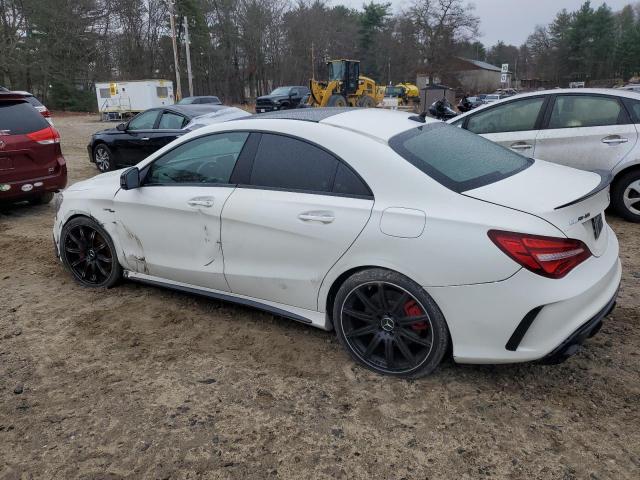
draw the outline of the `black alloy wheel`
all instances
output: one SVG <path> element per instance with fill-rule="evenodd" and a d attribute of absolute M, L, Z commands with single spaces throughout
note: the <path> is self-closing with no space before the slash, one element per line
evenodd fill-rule
<path fill-rule="evenodd" d="M 408 377 L 418 377 L 430 373 L 440 362 L 448 346 L 448 331 L 441 313 L 431 298 L 412 281 L 395 272 L 376 269 L 361 272 L 350 278 L 340 290 L 336 298 L 340 303 L 334 311 L 334 321 L 338 336 L 341 342 L 358 362 L 379 373 Z M 349 290 L 343 291 L 346 284 L 351 284 Z M 355 282 L 350 281 L 359 276 Z"/>
<path fill-rule="evenodd" d="M 121 268 L 115 255 L 115 249 L 111 240 L 102 227 L 92 220 L 84 217 L 78 217 L 68 222 L 63 229 L 60 243 L 61 257 L 65 265 L 71 272 L 76 280 L 85 287 L 109 287 L 115 284 L 121 275 Z"/>

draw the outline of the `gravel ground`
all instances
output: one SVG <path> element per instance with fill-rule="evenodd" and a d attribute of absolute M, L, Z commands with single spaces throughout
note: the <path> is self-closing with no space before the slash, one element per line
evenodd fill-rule
<path fill-rule="evenodd" d="M 490 478 L 640 478 L 640 294 L 640 226 L 608 218 L 620 239 L 624 274 L 619 304 L 600 332 L 579 354 L 562 365 L 464 366 L 446 362 L 434 376 L 417 381 L 403 381 L 377 376 L 356 366 L 341 349 L 333 335 L 251 309 L 130 283 L 105 292 L 79 288 L 54 257 L 51 236 L 53 206 L 17 206 L 0 210 L 0 478 L 91 479 L 149 478 L 168 479 L 233 478 L 378 478 L 393 479 Z M 95 175 L 96 169 L 87 161 L 85 146 L 91 133 L 105 126 L 89 115 L 56 116 L 72 182 Z"/>

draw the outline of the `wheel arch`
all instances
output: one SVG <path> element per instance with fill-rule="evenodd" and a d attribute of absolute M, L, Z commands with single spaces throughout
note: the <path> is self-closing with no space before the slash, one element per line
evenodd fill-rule
<path fill-rule="evenodd" d="M 612 181 L 612 185 L 616 184 L 620 179 L 623 176 L 633 171 L 640 171 L 640 163 L 634 163 L 628 165 L 622 169 L 616 172 Z"/>

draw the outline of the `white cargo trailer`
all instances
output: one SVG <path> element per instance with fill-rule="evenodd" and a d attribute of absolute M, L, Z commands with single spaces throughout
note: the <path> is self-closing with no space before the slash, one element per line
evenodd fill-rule
<path fill-rule="evenodd" d="M 95 86 L 99 112 L 103 120 L 118 120 L 135 114 L 151 108 L 174 104 L 173 82 L 166 80 L 156 79 L 154 80 L 120 81 L 108 82 L 96 82 Z"/>

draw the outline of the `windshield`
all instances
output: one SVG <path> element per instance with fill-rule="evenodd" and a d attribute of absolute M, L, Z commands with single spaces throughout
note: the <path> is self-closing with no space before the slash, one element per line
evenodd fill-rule
<path fill-rule="evenodd" d="M 385 96 L 388 97 L 398 97 L 403 95 L 404 91 L 405 90 L 401 87 L 394 87 L 390 86 L 385 88 Z"/>
<path fill-rule="evenodd" d="M 345 66 L 345 62 L 331 62 L 327 65 L 329 65 L 329 80 L 331 81 L 335 80 L 342 81 L 346 77 Z"/>
<path fill-rule="evenodd" d="M 239 108 L 233 107 L 229 107 L 220 110 L 196 117 L 189 122 L 184 128 L 189 131 L 198 129 L 204 126 L 227 121 L 251 116 L 251 114 Z"/>
<path fill-rule="evenodd" d="M 270 95 L 279 96 L 283 96 L 289 95 L 290 89 L 291 91 L 290 87 L 279 87 L 272 91 Z"/>
<path fill-rule="evenodd" d="M 389 144 L 394 151 L 429 176 L 451 190 L 461 192 L 481 187 L 501 180 L 517 173 L 529 167 L 533 161 L 468 131 L 442 123 L 434 123 L 406 131 L 390 139 Z"/>

